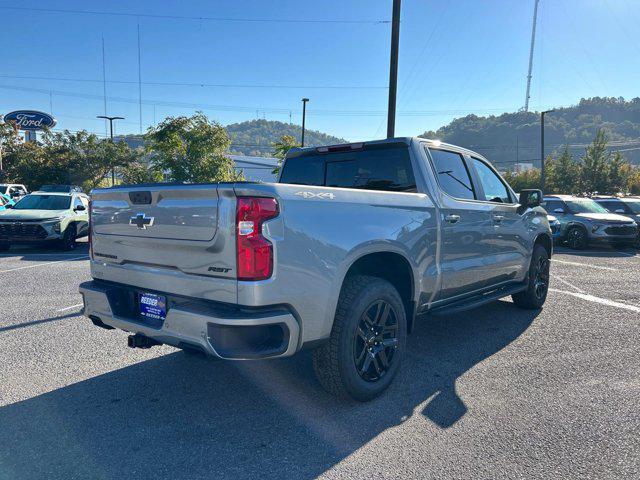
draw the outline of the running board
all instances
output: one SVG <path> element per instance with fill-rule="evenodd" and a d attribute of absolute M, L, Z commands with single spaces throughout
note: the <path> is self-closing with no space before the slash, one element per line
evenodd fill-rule
<path fill-rule="evenodd" d="M 500 299 L 510 295 L 524 291 L 527 287 L 527 283 L 518 283 L 520 284 L 506 286 L 493 290 L 487 292 L 483 294 L 477 295 L 452 303 L 434 308 L 427 313 L 434 315 L 446 315 L 455 314 L 476 308 L 483 305 Z"/>

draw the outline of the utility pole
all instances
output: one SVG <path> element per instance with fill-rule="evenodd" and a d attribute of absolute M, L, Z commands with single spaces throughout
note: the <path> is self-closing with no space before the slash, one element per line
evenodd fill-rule
<path fill-rule="evenodd" d="M 399 44 L 400 15 L 401 7 L 401 0 L 393 0 L 392 25 L 391 44 L 390 65 L 388 112 L 387 138 L 393 138 L 395 134 L 396 101 L 397 87 L 398 56 Z"/>
<path fill-rule="evenodd" d="M 109 121 L 110 129 L 110 139 L 113 144 L 113 122 L 114 120 L 123 119 L 124 121 L 124 117 L 114 116 L 113 117 L 107 116 L 97 116 L 97 118 L 104 119 Z M 115 184 L 115 168 L 116 167 L 112 166 L 111 176 L 112 182 L 112 186 L 116 185 Z"/>
<path fill-rule="evenodd" d="M 527 112 L 529 107 L 530 91 L 531 82 L 532 74 L 533 56 L 534 52 L 535 38 L 537 19 L 537 15 L 539 0 L 535 0 L 532 28 L 531 38 L 529 59 L 527 80 L 526 95 L 525 102 L 524 111 Z"/>
<path fill-rule="evenodd" d="M 305 131 L 306 110 L 306 103 L 310 100 L 307 98 L 302 98 L 303 105 L 302 122 L 301 146 L 302 147 L 304 147 Z"/>
<path fill-rule="evenodd" d="M 140 36 L 140 24 L 138 18 L 137 29 L 137 36 L 138 58 L 138 76 L 139 98 L 139 126 L 140 134 L 142 134 L 142 89 L 141 84 L 142 86 L 141 79 L 141 59 Z"/>
<path fill-rule="evenodd" d="M 544 138 L 545 114 L 550 113 L 556 110 L 549 110 L 541 112 L 541 182 L 540 180 L 541 185 L 541 189 L 544 193 L 546 176 L 545 173 L 545 155 L 544 144 L 545 140 Z"/>
<path fill-rule="evenodd" d="M 104 113 L 105 117 L 107 114 L 107 104 L 106 73 L 105 49 L 104 36 L 102 36 L 102 62 L 103 84 L 103 93 Z M 107 126 L 106 119 L 105 122 L 105 133 L 106 135 Z"/>

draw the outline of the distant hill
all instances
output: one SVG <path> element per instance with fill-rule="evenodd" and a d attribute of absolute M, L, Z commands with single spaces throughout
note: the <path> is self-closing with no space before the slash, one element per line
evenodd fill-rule
<path fill-rule="evenodd" d="M 562 148 L 565 144 L 569 145 L 572 153 L 576 156 L 583 155 L 586 145 L 592 142 L 598 129 L 603 128 L 607 131 L 612 149 L 620 150 L 631 163 L 640 164 L 640 97 L 627 101 L 623 98 L 594 97 L 589 99 L 583 99 L 575 106 L 560 108 L 545 116 L 545 154 L 547 155 Z M 427 131 L 420 136 L 427 138 L 436 138 L 446 142 L 470 148 L 484 155 L 501 169 L 511 168 L 516 162 L 529 163 L 539 166 L 540 150 L 540 114 L 536 112 L 516 112 L 486 117 L 470 115 L 457 119 L 435 131 Z"/>
<path fill-rule="evenodd" d="M 273 152 L 272 143 L 278 141 L 282 135 L 290 135 L 299 140 L 301 137 L 301 126 L 277 121 L 263 120 L 252 120 L 239 123 L 231 124 L 225 127 L 232 141 L 231 153 L 237 153 L 245 155 L 258 156 L 271 156 Z M 305 132 L 305 146 L 319 146 L 348 142 L 341 138 L 332 136 L 321 132 L 307 129 Z"/>
<path fill-rule="evenodd" d="M 225 127 L 232 141 L 230 153 L 251 156 L 258 156 L 269 157 L 273 155 L 272 143 L 277 141 L 284 135 L 290 135 L 299 140 L 301 136 L 301 126 L 277 121 L 261 120 L 253 120 L 232 124 Z M 319 146 L 343 143 L 347 143 L 347 140 L 317 131 L 306 129 L 305 134 L 305 146 Z M 123 140 L 132 148 L 142 147 L 144 143 L 142 136 L 133 134 L 114 137 L 116 141 Z"/>

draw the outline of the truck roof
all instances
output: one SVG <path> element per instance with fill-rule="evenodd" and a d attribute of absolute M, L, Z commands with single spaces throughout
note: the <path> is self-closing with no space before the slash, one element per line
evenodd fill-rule
<path fill-rule="evenodd" d="M 286 157 L 289 158 L 317 152 L 324 153 L 333 150 L 341 150 L 350 147 L 354 149 L 358 149 L 365 146 L 400 143 L 404 143 L 408 145 L 413 141 L 417 141 L 426 144 L 430 147 L 437 148 L 444 148 L 465 154 L 477 156 L 486 160 L 486 158 L 480 154 L 467 148 L 443 142 L 436 139 L 430 139 L 419 137 L 392 137 L 394 138 L 357 142 L 353 142 L 315 147 L 295 147 L 290 150 Z"/>

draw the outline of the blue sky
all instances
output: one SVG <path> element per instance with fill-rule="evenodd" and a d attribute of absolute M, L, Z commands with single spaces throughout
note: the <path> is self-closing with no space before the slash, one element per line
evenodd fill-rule
<path fill-rule="evenodd" d="M 3 46 L 0 73 L 0 113 L 22 108 L 52 110 L 60 128 L 106 133 L 104 124 L 93 117 L 104 113 L 102 74 L 102 37 L 106 43 L 107 113 L 127 117 L 117 125 L 118 134 L 139 132 L 137 28 L 140 24 L 143 129 L 169 115 L 189 114 L 199 109 L 223 124 L 258 118 L 286 121 L 301 122 L 301 97 L 309 97 L 307 127 L 357 141 L 385 136 L 389 60 L 390 24 L 377 21 L 391 19 L 391 0 L 255 1 L 131 1 L 89 2 L 85 1 L 11 2 L 0 0 L 0 42 Z M 403 0 L 400 48 L 397 135 L 416 135 L 469 113 L 492 114 L 518 110 L 524 102 L 533 0 Z M 531 94 L 531 110 L 574 104 L 582 97 L 601 96 L 639 97 L 640 73 L 639 0 L 541 0 Z M 134 14 L 262 20 L 315 20 L 311 22 L 193 20 L 186 18 L 153 18 Z M 109 12 L 132 16 L 42 12 L 37 8 Z M 153 82 L 212 84 L 225 86 L 157 85 Z M 333 24 L 322 20 L 359 22 Z"/>

